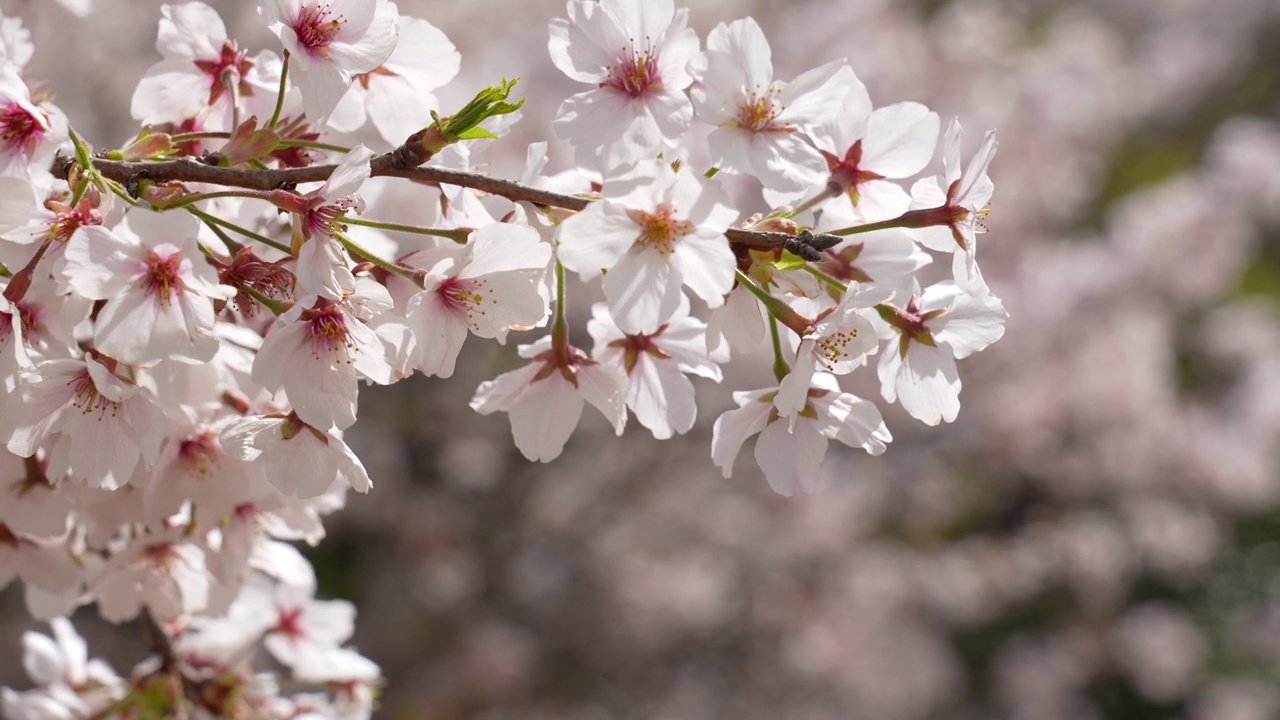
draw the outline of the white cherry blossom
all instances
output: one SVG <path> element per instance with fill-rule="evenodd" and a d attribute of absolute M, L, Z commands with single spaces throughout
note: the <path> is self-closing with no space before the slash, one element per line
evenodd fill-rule
<path fill-rule="evenodd" d="M 242 116 L 271 113 L 279 80 L 279 58 L 267 50 L 252 58 L 227 35 L 226 28 L 216 10 L 203 2 L 186 2 L 181 4 L 161 6 L 156 46 L 163 59 L 149 68 L 139 81 L 131 101 L 131 115 L 144 124 L 174 123 L 199 117 L 207 130 L 230 130 L 231 111 L 238 101 L 243 108 Z"/>
<path fill-rule="evenodd" d="M 290 75 L 301 89 L 305 111 L 313 124 L 322 126 L 347 91 L 355 74 L 373 71 L 389 57 L 397 42 L 396 9 L 388 0 L 259 0 L 259 10 L 271 31 L 277 36 L 290 56 Z"/>
<path fill-rule="evenodd" d="M 721 23 L 708 36 L 706 53 L 691 64 L 691 71 L 698 80 L 691 89 L 695 111 L 701 119 L 716 126 L 707 140 L 712 161 L 721 171 L 750 174 L 772 191 L 799 191 L 821 188 L 827 177 L 826 161 L 801 134 L 829 119 L 839 107 L 845 93 L 840 81 L 843 61 L 835 61 L 808 71 L 789 83 L 774 80 L 770 46 L 758 24 L 750 17 L 727 24 Z"/>
<path fill-rule="evenodd" d="M 753 435 L 759 434 L 754 451 L 755 457 L 771 488 L 780 495 L 790 496 L 798 490 L 807 494 L 814 491 L 820 477 L 829 439 L 835 439 L 851 447 L 858 447 L 873 455 L 882 454 L 892 437 L 874 404 L 840 390 L 834 376 L 820 372 L 813 375 L 803 409 L 792 416 L 782 415 L 774 402 L 779 390 L 768 388 L 759 390 L 734 392 L 734 399 L 739 408 L 725 412 L 716 421 L 713 429 L 712 458 L 727 479 L 732 475 L 734 463 L 744 443 Z"/>
<path fill-rule="evenodd" d="M 537 232 L 530 227 L 496 223 L 473 231 L 465 247 L 446 246 L 407 257 L 408 264 L 428 267 L 423 291 L 410 298 L 406 312 L 407 320 L 415 335 L 418 358 L 414 363 L 425 375 L 452 376 L 456 358 L 469 332 L 480 337 L 503 339 L 509 329 L 539 325 L 547 318 L 547 304 L 540 292 L 540 281 L 552 254 L 551 246 L 541 242 Z"/>
<path fill-rule="evenodd" d="M 958 413 L 961 384 L 955 361 L 982 350 L 1002 336 L 1007 315 L 999 299 L 991 295 L 979 296 L 969 295 L 949 281 L 936 284 L 913 296 L 903 309 L 880 312 L 884 322 L 879 333 L 886 342 L 878 368 L 882 395 L 887 402 L 899 402 L 911 416 L 929 425 L 954 421 Z"/>
<path fill-rule="evenodd" d="M 355 314 L 354 301 L 341 303 L 318 302 L 311 309 L 297 305 L 277 319 L 265 338 L 253 363 L 253 379 L 271 391 L 283 388 L 299 417 L 309 425 L 325 430 L 333 426 L 345 429 L 355 422 L 359 378 L 389 385 L 395 379 L 382 340 Z M 379 292 L 385 296 L 386 290 L 378 286 Z"/>
<path fill-rule="evenodd" d="M 593 305 L 593 318 L 587 325 L 594 342 L 593 357 L 600 363 L 622 368 L 628 378 L 626 405 L 635 414 L 638 421 L 661 440 L 686 432 L 693 426 L 697 411 L 693 386 L 687 375 L 696 375 L 719 383 L 722 378 L 719 363 L 728 361 L 728 348 L 724 347 L 714 354 L 707 351 L 706 324 L 689 315 L 688 301 L 684 300 L 674 315 L 652 334 L 626 334 L 617 327 L 604 304 Z"/>
<path fill-rule="evenodd" d="M 508 413 L 516 446 L 529 460 L 548 462 L 559 456 L 581 417 L 584 401 L 592 404 L 606 417 L 620 436 L 626 422 L 625 392 L 628 382 L 621 370 L 589 359 L 578 348 L 568 347 L 564 357 L 557 357 L 550 337 L 545 337 L 532 344 L 518 346 L 519 356 L 530 360 L 529 364 L 480 384 L 471 402 L 472 409 L 483 415 L 501 411 Z"/>
<path fill-rule="evenodd" d="M 603 199 L 561 224 L 558 256 L 564 266 L 588 279 L 607 269 L 603 284 L 610 311 L 619 327 L 629 333 L 652 333 L 675 313 L 683 298 L 681 287 L 686 285 L 711 307 L 720 306 L 733 285 L 735 259 L 723 234 L 736 217 L 727 195 L 718 185 L 687 171 L 677 173 L 662 161 L 646 161 L 604 183 Z"/>
<path fill-rule="evenodd" d="M 350 87 L 329 118 L 329 126 L 340 132 L 356 132 L 368 122 L 374 127 L 383 142 L 393 146 L 398 145 L 413 133 L 431 124 L 431 111 L 438 109 L 434 91 L 447 83 L 457 75 L 460 65 L 460 55 L 444 33 L 425 19 L 401 15 L 398 19 L 399 42 L 388 58 L 374 69 L 356 74 Z"/>
<path fill-rule="evenodd" d="M 107 301 L 95 319 L 95 346 L 102 352 L 130 365 L 151 365 L 167 358 L 193 362 L 207 362 L 217 351 L 218 343 L 213 334 L 215 300 L 228 300 L 235 296 L 235 289 L 219 284 L 217 275 L 198 250 L 196 237 L 199 227 L 195 218 L 183 212 L 158 213 L 137 209 L 113 233 L 100 226 L 83 227 L 67 244 L 64 278 L 72 291 L 87 299 Z"/>
<path fill-rule="evenodd" d="M 651 156 L 679 139 L 690 125 L 694 109 L 684 91 L 694 81 L 687 68 L 700 49 L 696 33 L 687 26 L 688 8 L 675 9 L 672 0 L 569 0 L 567 7 L 568 19 L 554 18 L 550 23 L 550 53 L 554 64 L 570 78 L 596 86 L 591 90 L 575 95 L 562 103 L 555 122 L 556 133 L 583 149 L 591 150 L 621 142 L 638 157 Z"/>
<path fill-rule="evenodd" d="M 987 172 L 998 146 L 994 130 L 988 131 L 976 152 L 962 172 L 960 160 L 960 122 L 954 118 L 947 128 L 943 142 L 943 157 L 944 171 L 942 175 L 919 180 L 912 186 L 910 210 L 921 217 L 914 236 L 925 247 L 936 251 L 954 253 L 953 271 L 957 284 L 969 292 L 982 295 L 990 292 L 976 265 L 976 234 L 986 231 L 980 220 L 985 214 L 995 187 Z"/>

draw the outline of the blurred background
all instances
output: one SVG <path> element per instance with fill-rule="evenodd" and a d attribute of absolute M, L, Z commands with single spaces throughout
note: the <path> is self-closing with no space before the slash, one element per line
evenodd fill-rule
<path fill-rule="evenodd" d="M 833 446 L 816 496 L 777 498 L 747 459 L 727 481 L 709 462 L 710 423 L 731 404 L 727 391 L 766 384 L 767 361 L 745 358 L 731 365 L 725 387 L 699 384 L 700 422 L 688 436 L 659 444 L 634 422 L 621 439 L 590 409 L 562 458 L 546 466 L 527 463 L 512 445 L 506 416 L 478 417 L 466 405 L 477 383 L 514 366 L 513 348 L 469 342 L 456 377 L 365 388 L 352 441 L 376 485 L 328 522 L 330 537 L 310 551 L 324 596 L 348 598 L 360 609 L 353 643 L 382 667 L 388 681 L 379 718 L 660 719 L 1164 718 L 1258 720 L 1280 717 L 1280 89 L 1280 5 L 1273 0 L 796 0 L 698 1 L 691 22 L 703 37 L 718 22 L 752 14 L 767 31 L 780 79 L 844 55 L 880 104 L 914 99 L 964 122 L 966 155 L 987 128 L 998 128 L 1001 147 L 990 172 L 997 188 L 981 254 L 985 277 L 1011 313 L 1004 340 L 961 364 L 962 410 L 954 425 L 927 429 L 892 407 L 885 413 L 896 442 L 878 459 Z M 128 106 L 133 85 L 151 63 L 159 1 L 101 0 L 91 23 L 76 23 L 52 0 L 5 0 L 0 9 L 23 16 L 38 42 L 32 69 L 83 134 L 103 145 L 132 135 Z M 528 101 L 522 122 L 486 158 L 501 175 L 519 172 L 526 142 L 553 138 L 549 121 L 562 99 L 583 89 L 554 70 L 546 51 L 546 21 L 565 12 L 558 0 L 505 3 L 402 0 L 401 11 L 427 17 L 462 51 L 462 74 L 440 93 L 446 110 L 499 77 L 519 75 Z M 0 684 L 24 686 L 18 665 L 19 633 L 30 625 L 14 586 L 0 596 Z M 247 0 L 214 2 L 243 47 L 275 47 Z M 134 628 L 120 642 L 90 644 L 124 672 L 145 653 Z M 81 629 L 100 633 L 91 607 L 75 617 Z M 858 377 L 850 389 L 878 398 L 872 377 Z M 587 296 L 579 293 L 578 338 L 584 344 Z"/>

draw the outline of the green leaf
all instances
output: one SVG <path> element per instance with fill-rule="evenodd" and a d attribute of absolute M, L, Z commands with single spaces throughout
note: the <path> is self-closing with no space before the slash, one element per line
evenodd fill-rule
<path fill-rule="evenodd" d="M 806 263 L 805 259 L 786 250 L 783 250 L 781 259 L 772 264 L 779 270 L 792 270 L 804 267 Z"/>

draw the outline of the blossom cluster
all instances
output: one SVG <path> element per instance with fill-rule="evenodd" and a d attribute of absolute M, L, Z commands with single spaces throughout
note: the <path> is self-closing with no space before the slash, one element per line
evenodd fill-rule
<path fill-rule="evenodd" d="M 27 662 L 36 690 L 3 695 L 6 717 L 89 716 L 180 685 L 167 699 L 175 708 L 197 690 L 203 712 L 271 717 L 363 717 L 370 713 L 380 670 L 349 647 L 353 610 L 346 602 L 314 600 L 315 577 L 290 541 L 319 542 L 325 516 L 373 483 L 343 435 L 355 422 L 360 382 L 388 385 L 415 373 L 449 378 L 469 335 L 505 342 L 510 334 L 547 329 L 516 351 L 527 363 L 480 385 L 470 405 L 480 413 L 506 412 L 520 453 L 544 463 L 560 456 L 588 402 L 621 434 L 629 414 L 660 440 L 691 430 L 698 415 L 690 375 L 719 382 L 729 358 L 772 344 L 775 385 L 733 394 L 738 406 L 715 421 L 710 457 L 729 477 L 742 447 L 756 434 L 755 458 L 776 493 L 812 492 L 831 440 L 878 455 L 893 438 L 875 402 L 841 389 L 840 378 L 876 359 L 881 398 L 930 426 L 956 419 L 961 388 L 956 362 L 1001 338 L 1006 313 L 977 268 L 977 244 L 992 187 L 987 171 L 997 145 L 991 132 L 963 163 L 959 127 L 915 102 L 876 107 L 849 65 L 836 60 L 785 82 L 774 79 L 768 41 L 752 18 L 717 26 L 702 43 L 671 2 L 569 0 L 566 18 L 551 21 L 549 52 L 558 69 L 593 88 L 563 101 L 554 129 L 575 148 L 576 169 L 545 176 L 546 147 L 535 146 L 518 190 L 481 195 L 464 184 L 518 111 L 505 82 L 443 119 L 431 94 L 458 72 L 459 56 L 442 32 L 385 0 L 261 1 L 258 10 L 284 52 L 242 50 L 212 8 L 197 1 L 163 7 L 156 42 L 161 58 L 139 82 L 130 107 L 143 130 L 123 147 L 94 154 L 55 105 L 31 92 L 23 65 L 32 52 L 22 32 L 7 33 L 0 79 L 0 264 L 0 436 L 6 498 L 0 506 L 0 582 L 21 577 L 31 614 L 51 620 L 91 602 L 111 622 L 142 616 L 157 628 L 158 657 L 139 666 L 128 683 L 92 662 L 66 621 L 54 619 L 54 639 L 28 636 Z M 570 340 L 566 270 L 603 288 L 590 320 L 591 353 Z M 382 222 L 404 202 L 392 174 L 424 164 L 465 177 L 417 191 L 413 224 Z M 329 691 L 288 696 L 259 663 L 270 654 L 294 679 Z M 723 182 L 734 175 L 756 180 L 760 201 L 741 209 Z M 314 180 L 260 187 L 254 175 L 321 168 Z M 951 256 L 950 268 L 928 277 L 932 253 Z M 918 178 L 934 159 L 941 134 L 941 175 Z M 705 156 L 692 138 L 699 125 L 708 130 Z"/>

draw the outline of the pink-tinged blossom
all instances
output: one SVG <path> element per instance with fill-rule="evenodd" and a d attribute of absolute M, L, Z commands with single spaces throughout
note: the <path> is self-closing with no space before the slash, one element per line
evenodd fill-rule
<path fill-rule="evenodd" d="M 158 622 L 167 622 L 207 610 L 214 579 L 206 568 L 205 550 L 185 536 L 185 527 L 158 534 L 138 536 L 100 567 L 89 582 L 89 593 L 96 598 L 101 616 L 110 622 L 121 622 L 134 618 L 145 605 Z"/>
<path fill-rule="evenodd" d="M 942 282 L 912 296 L 903 309 L 882 309 L 880 315 L 884 322 L 880 327 L 880 338 L 887 340 L 878 368 L 882 395 L 887 402 L 899 402 L 911 416 L 929 425 L 954 421 L 958 413 L 961 385 L 955 361 L 982 350 L 1002 336 L 1007 315 L 999 299 L 991 295 L 977 296 L 968 294 L 949 282 Z"/>
<path fill-rule="evenodd" d="M 663 161 L 646 161 L 605 183 L 602 199 L 561 224 L 558 254 L 563 266 L 589 280 L 605 269 L 603 288 L 612 316 L 620 328 L 629 333 L 652 333 L 675 313 L 684 296 L 681 287 L 687 286 L 711 307 L 718 307 L 732 288 L 736 261 L 723 233 L 738 216 L 725 192 L 715 183 L 690 172 L 676 173 Z"/>
<path fill-rule="evenodd" d="M 23 667 L 36 688 L 22 693 L 3 688 L 3 698 L 0 704 L 0 716 L 14 720 L 74 720 L 99 714 L 121 697 L 127 686 L 105 662 L 97 658 L 89 659 L 86 645 L 65 617 L 53 617 L 50 622 L 52 637 L 29 631 L 23 634 Z"/>
<path fill-rule="evenodd" d="M 156 47 L 163 59 L 150 67 L 138 83 L 131 101 L 131 115 L 143 124 L 179 123 L 198 116 L 205 121 L 205 130 L 228 130 L 232 109 L 238 101 L 243 115 L 271 113 L 279 82 L 279 58 L 267 50 L 252 58 L 228 36 L 223 21 L 212 7 L 202 2 L 187 2 L 180 5 L 162 5 Z"/>
<path fill-rule="evenodd" d="M 19 458 L 9 453 L 4 453 L 0 460 L 0 524 L 5 524 L 15 532 L 39 538 L 53 538 L 62 536 L 67 532 L 68 516 L 72 509 L 72 504 L 64 493 L 57 491 L 45 472 L 47 464 L 36 457 Z"/>
<path fill-rule="evenodd" d="M 625 427 L 626 411 L 624 402 L 627 380 L 620 369 L 595 362 L 575 347 L 566 347 L 563 357 L 557 357 L 550 337 L 545 337 L 532 344 L 519 346 L 518 351 L 521 357 L 531 360 L 529 364 L 481 384 L 471 402 L 472 409 L 483 415 L 501 411 L 508 413 L 516 446 L 528 460 L 548 462 L 559 456 L 578 422 L 585 402 L 594 405 L 613 426 L 619 436 Z"/>
<path fill-rule="evenodd" d="M 716 127 L 707 139 L 712 162 L 723 172 L 743 173 L 755 176 L 766 189 L 783 192 L 821 189 L 827 178 L 827 164 L 817 150 L 804 139 L 803 133 L 830 119 L 844 98 L 845 88 L 840 84 L 842 61 L 836 61 L 806 72 L 789 83 L 774 81 L 770 46 L 755 20 L 748 17 L 727 25 L 721 22 L 708 36 L 706 52 L 689 66 L 697 81 L 690 90 L 697 116 Z"/>
<path fill-rule="evenodd" d="M 0 64 L 0 175 L 15 177 L 28 177 L 46 175 L 59 145 L 68 139 L 66 120 L 59 109 L 45 103 L 37 103 L 32 100 L 29 89 L 18 75 L 16 66 Z"/>
<path fill-rule="evenodd" d="M 593 357 L 601 363 L 620 368 L 627 374 L 628 382 L 625 402 L 642 425 L 649 429 L 657 439 L 666 439 L 686 432 L 693 426 L 697 411 L 693 384 L 686 375 L 697 375 L 718 383 L 723 378 L 718 363 L 728 361 L 728 347 L 712 355 L 706 348 L 706 324 L 690 316 L 687 299 L 669 320 L 651 334 L 624 334 L 613 321 L 605 305 L 597 302 L 593 307 L 593 318 L 587 325 L 594 342 Z"/>
<path fill-rule="evenodd" d="M 469 332 L 480 337 L 504 339 L 508 329 L 533 327 L 547 318 L 548 301 L 539 293 L 540 282 L 552 254 L 550 245 L 541 241 L 536 231 L 528 226 L 495 223 L 472 232 L 465 247 L 446 246 L 407 257 L 408 264 L 431 263 L 424 279 L 424 289 L 409 300 L 406 315 L 416 338 L 418 356 L 415 364 L 425 375 L 452 376 L 457 356 Z"/>
<path fill-rule="evenodd" d="M 301 499 L 315 498 L 327 493 L 339 479 L 358 492 L 368 492 L 371 484 L 367 471 L 336 430 L 322 431 L 301 421 L 296 414 L 288 416 L 249 417 L 234 423 L 221 432 L 220 442 L 229 456 L 248 462 L 259 463 L 270 481 L 284 495 Z"/>
<path fill-rule="evenodd" d="M 270 114 L 280 82 L 280 58 L 266 49 L 252 58 L 227 35 L 227 27 L 214 9 L 203 3 L 184 3 L 179 5 L 160 5 L 160 28 L 156 35 L 156 48 L 164 59 L 148 68 L 134 89 L 130 110 L 134 119 L 146 124 L 172 123 L 176 126 L 194 118 L 200 119 L 202 130 L 211 131 L 230 129 L 232 110 L 238 106 L 242 116 Z"/>
<path fill-rule="evenodd" d="M 812 378 L 818 369 L 837 375 L 847 374 L 864 364 L 867 356 L 877 351 L 878 343 L 870 318 L 876 304 L 889 299 L 891 291 L 872 285 L 854 283 L 849 285 L 839 305 L 821 317 L 800 341 L 792 370 L 781 382 L 774 402 L 781 414 L 790 418 L 793 425 L 806 404 Z"/>
<path fill-rule="evenodd" d="M 960 160 L 960 123 L 954 118 L 947 128 L 943 142 L 943 159 L 944 171 L 942 175 L 919 180 L 912 186 L 910 210 L 917 217 L 915 237 L 925 247 L 935 251 L 957 253 L 952 263 L 957 284 L 970 293 L 983 295 L 989 292 L 976 265 L 976 234 L 986 231 L 980 220 L 987 214 L 987 207 L 995 187 L 987 173 L 998 145 L 994 130 L 988 131 L 977 151 L 962 172 Z"/>
<path fill-rule="evenodd" d="M 141 461 L 149 468 L 157 459 L 166 428 L 166 419 L 147 391 L 120 378 L 93 358 L 81 360 L 54 360 L 39 365 L 38 378 L 22 386 L 23 405 L 16 413 L 7 446 L 12 453 L 29 458 L 41 446 L 49 453 L 51 474 L 56 476 L 69 469 L 76 481 L 110 490 L 128 483 Z"/>
<path fill-rule="evenodd" d="M 592 84 L 596 88 L 570 97 L 561 105 L 554 124 L 557 134 L 587 151 L 621 142 L 637 157 L 650 157 L 675 142 L 687 131 L 694 111 L 685 91 L 693 80 L 687 68 L 700 49 L 697 35 L 687 25 L 688 9 L 675 9 L 671 0 L 602 0 L 598 3 L 585 0 L 570 0 L 567 4 L 568 19 L 556 18 L 549 23 L 549 49 L 554 65 L 574 80 Z"/>
<path fill-rule="evenodd" d="M 16 577 L 23 580 L 28 611 L 38 618 L 47 619 L 61 613 L 63 603 L 54 603 L 54 607 L 42 601 L 42 597 L 77 595 L 82 585 L 81 569 L 71 554 L 64 538 L 42 539 L 15 533 L 8 525 L 0 524 L 0 589 L 6 586 Z"/>
<path fill-rule="evenodd" d="M 439 109 L 433 91 L 445 85 L 457 75 L 460 65 L 460 54 L 444 33 L 426 20 L 402 15 L 398 18 L 399 41 L 389 57 L 376 68 L 355 75 L 349 89 L 330 116 L 328 126 L 340 132 L 356 132 L 369 121 L 383 141 L 393 147 L 403 143 L 408 136 L 432 123 L 431 111 Z"/>
<path fill-rule="evenodd" d="M 371 175 L 369 162 L 374 153 L 362 144 L 348 152 L 322 186 L 298 199 L 298 208 L 292 208 L 293 244 L 297 250 L 296 273 L 298 293 L 295 301 L 308 303 L 317 296 L 331 300 L 341 300 L 354 291 L 355 280 L 351 270 L 351 262 L 342 246 L 333 234 L 345 231 L 342 220 L 348 212 L 361 213 L 364 208 L 363 200 L 356 194 Z"/>
<path fill-rule="evenodd" d="M 914 241 L 910 231 L 898 227 L 856 235 L 835 248 L 824 252 L 821 270 L 844 283 L 864 283 L 887 289 L 898 295 L 910 295 L 914 285 L 915 272 L 932 262 L 932 256 L 920 249 Z M 820 231 L 846 226 L 850 223 L 831 219 L 831 213 L 824 213 L 818 227 Z"/>
<path fill-rule="evenodd" d="M 354 303 L 328 303 L 321 301 L 311 308 L 296 305 L 277 319 L 266 336 L 254 362 L 252 378 L 269 391 L 284 389 L 292 406 L 304 423 L 325 430 L 335 426 L 345 429 L 355 422 L 359 379 L 363 378 L 381 384 L 389 384 L 396 379 L 386 359 L 384 343 L 354 312 Z M 384 295 L 386 289 L 376 286 Z"/>
<path fill-rule="evenodd" d="M 373 71 L 388 59 L 397 44 L 397 12 L 394 5 L 386 0 L 259 0 L 259 11 L 290 57 L 289 74 L 302 91 L 304 109 L 311 123 L 321 127 L 347 91 L 355 74 Z"/>
<path fill-rule="evenodd" d="M 892 438 L 875 404 L 841 391 L 833 375 L 816 372 L 808 389 L 804 407 L 792 417 L 782 415 L 774 403 L 778 389 L 768 389 L 734 392 L 734 399 L 739 408 L 725 412 L 716 421 L 713 429 L 712 458 L 727 479 L 731 476 L 736 458 L 747 439 L 758 433 L 754 455 L 771 488 L 780 495 L 790 496 L 797 490 L 807 494 L 813 492 L 820 477 L 829 439 L 835 439 L 851 447 L 858 447 L 873 455 L 882 454 Z"/>
<path fill-rule="evenodd" d="M 827 163 L 828 183 L 839 189 L 842 200 L 822 204 L 825 211 L 833 206 L 855 210 L 861 222 L 869 222 L 896 217 L 908 209 L 911 196 L 893 180 L 912 177 L 923 170 L 932 159 L 939 133 L 939 116 L 920 103 L 904 102 L 873 110 L 867 90 L 851 69 L 846 67 L 840 70 L 837 82 L 845 89 L 846 94 L 836 115 L 811 130 L 811 138 Z M 798 193 L 785 198 L 786 203 L 807 198 Z"/>
<path fill-rule="evenodd" d="M 80 228 L 102 224 L 106 207 L 100 195 L 92 189 L 86 192 L 74 206 L 66 204 L 64 193 L 48 193 L 24 178 L 0 178 L 0 263 L 10 268 L 22 269 L 45 246 L 44 261 L 60 261 L 67 242 Z"/>
<path fill-rule="evenodd" d="M 166 359 L 197 363 L 209 361 L 217 351 L 218 342 L 213 335 L 215 301 L 232 299 L 235 289 L 219 284 L 216 272 L 200 252 L 196 238 L 200 226 L 193 216 L 180 212 L 158 213 L 140 209 L 132 211 L 113 233 L 101 226 L 83 227 L 67 245 L 63 275 L 72 291 L 83 298 L 106 301 L 94 321 L 94 342 L 98 350 L 125 363 L 135 365 L 151 365 Z"/>

